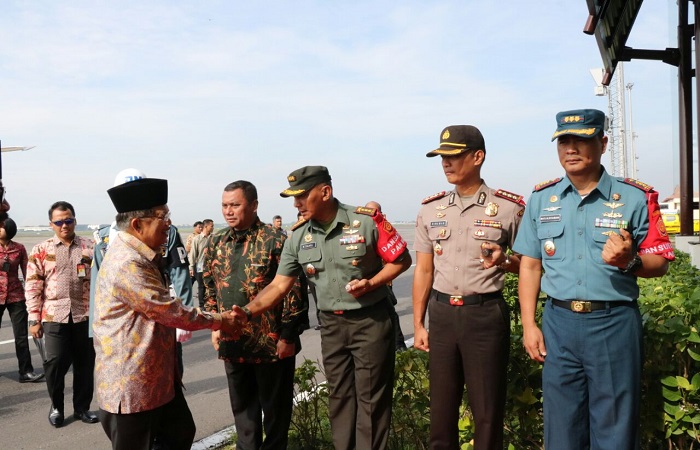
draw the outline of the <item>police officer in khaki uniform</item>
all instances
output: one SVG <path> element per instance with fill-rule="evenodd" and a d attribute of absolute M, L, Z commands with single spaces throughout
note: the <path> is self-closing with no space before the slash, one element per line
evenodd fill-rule
<path fill-rule="evenodd" d="M 414 247 L 417 256 L 413 288 L 415 347 L 430 352 L 431 449 L 458 449 L 458 415 L 465 383 L 467 388 L 470 407 L 475 420 L 475 450 L 503 449 L 503 418 L 505 405 L 510 329 L 509 311 L 502 294 L 505 271 L 518 273 L 519 257 L 506 252 L 512 246 L 524 209 L 523 197 L 506 191 L 490 189 L 479 175 L 486 156 L 483 135 L 475 126 L 463 125 L 446 127 L 441 134 L 440 147 L 428 153 L 429 158 L 440 154 L 447 181 L 456 186 L 453 191 L 439 193 L 425 199 L 417 218 Z M 429 306 L 430 338 L 425 325 L 425 317 Z"/>
<path fill-rule="evenodd" d="M 288 175 L 289 187 L 280 194 L 284 197 L 294 197 L 294 205 L 303 217 L 293 228 L 292 236 L 285 242 L 276 276 L 268 286 L 245 308 L 234 307 L 233 312 L 243 323 L 272 307 L 290 290 L 301 271 L 305 272 L 309 283 L 315 286 L 320 313 L 323 364 L 330 391 L 330 420 L 335 450 L 366 449 L 385 449 L 387 444 L 391 417 L 394 359 L 394 343 L 387 284 L 412 265 L 406 242 L 375 208 L 354 207 L 340 203 L 334 198 L 330 175 L 324 166 L 306 166 Z"/>

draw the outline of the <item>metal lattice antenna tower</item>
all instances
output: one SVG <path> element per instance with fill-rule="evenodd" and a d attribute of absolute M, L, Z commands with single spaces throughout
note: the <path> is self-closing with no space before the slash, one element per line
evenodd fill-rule
<path fill-rule="evenodd" d="M 626 134 L 625 90 L 624 79 L 623 64 L 619 62 L 614 77 L 607 90 L 608 100 L 608 127 L 606 131 L 608 138 L 608 151 L 611 161 L 611 175 L 621 177 L 630 177 L 627 163 Z"/>

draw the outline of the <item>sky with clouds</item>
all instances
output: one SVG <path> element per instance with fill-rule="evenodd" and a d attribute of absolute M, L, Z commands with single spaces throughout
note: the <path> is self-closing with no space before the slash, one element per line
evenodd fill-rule
<path fill-rule="evenodd" d="M 491 1 L 284 1 L 251 2 L 235 1 L 9 1 L 3 2 L 0 17 L 0 137 L 3 146 L 37 146 L 28 152 L 3 153 L 3 178 L 15 220 L 22 225 L 48 223 L 47 209 L 56 199 L 72 202 L 80 223 L 108 223 L 115 214 L 106 192 L 121 169 L 136 166 L 149 176 L 169 179 L 169 205 L 176 225 L 209 218 L 221 223 L 220 200 L 224 185 L 243 178 L 258 186 L 260 217 L 268 222 L 275 213 L 291 223 L 296 214 L 291 200 L 279 197 L 290 171 L 305 165 L 325 165 L 330 169 L 337 198 L 350 205 L 379 200 L 391 221 L 414 220 L 423 197 L 450 187 L 442 173 L 439 158 L 425 158 L 425 153 L 438 145 L 441 129 L 450 124 L 472 124 L 482 129 L 488 153 L 482 174 L 488 185 L 528 196 L 534 184 L 563 174 L 550 138 L 555 128 L 555 114 L 561 110 L 592 107 L 607 111 L 607 97 L 596 97 L 589 69 L 603 65 L 595 39 L 582 32 L 587 16 L 586 0 Z M 655 186 L 662 197 L 670 195 L 677 182 L 677 96 L 676 69 L 660 62 L 638 60 L 625 65 L 625 82 L 631 82 L 639 179 Z M 644 2 L 627 45 L 635 48 L 662 49 L 675 46 L 676 3 L 668 1 Z"/>

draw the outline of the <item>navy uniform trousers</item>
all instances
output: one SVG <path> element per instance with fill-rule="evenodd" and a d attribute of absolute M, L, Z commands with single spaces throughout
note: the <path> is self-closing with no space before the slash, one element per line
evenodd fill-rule
<path fill-rule="evenodd" d="M 642 326 L 640 313 L 636 302 L 630 302 L 628 306 L 619 306 L 582 314 L 555 306 L 548 300 L 544 309 L 542 326 L 547 352 L 543 370 L 543 380 L 545 428 L 545 449 L 550 450 L 590 449 L 595 450 L 635 450 L 639 448 L 639 404 L 642 357 Z"/>

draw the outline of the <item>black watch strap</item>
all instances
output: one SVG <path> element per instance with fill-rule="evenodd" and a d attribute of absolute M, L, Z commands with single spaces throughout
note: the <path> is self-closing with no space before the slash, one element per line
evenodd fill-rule
<path fill-rule="evenodd" d="M 642 260 L 641 258 L 638 254 L 634 256 L 634 257 L 627 265 L 624 269 L 620 269 L 621 272 L 625 274 L 633 274 L 637 271 L 642 267 Z"/>
<path fill-rule="evenodd" d="M 252 313 L 247 306 L 244 306 L 241 308 L 245 313 L 248 321 L 251 321 L 253 317 L 253 315 Z"/>

